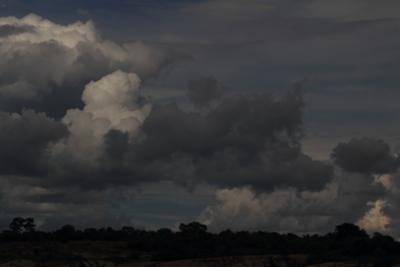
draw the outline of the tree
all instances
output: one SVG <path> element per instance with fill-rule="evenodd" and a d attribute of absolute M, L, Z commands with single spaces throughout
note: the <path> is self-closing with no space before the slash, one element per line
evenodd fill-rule
<path fill-rule="evenodd" d="M 337 226 L 336 225 L 335 234 L 338 238 L 368 238 L 368 235 L 365 230 L 361 229 L 356 225 L 349 223 L 345 223 Z"/>
<path fill-rule="evenodd" d="M 197 235 L 206 233 L 207 231 L 207 226 L 198 222 L 192 222 L 188 224 L 180 224 L 179 228 L 182 233 L 188 233 Z"/>
<path fill-rule="evenodd" d="M 35 226 L 34 219 L 32 218 L 26 218 L 23 223 L 23 227 L 26 233 L 27 232 L 34 232 L 35 230 L 36 224 Z"/>
<path fill-rule="evenodd" d="M 135 228 L 131 226 L 124 226 L 121 228 L 121 232 L 127 235 L 131 235 L 135 233 Z"/>
<path fill-rule="evenodd" d="M 34 219 L 30 217 L 28 218 L 17 217 L 13 219 L 9 226 L 10 230 L 14 232 L 15 233 L 30 232 L 34 232 L 36 226 L 34 222 Z"/>
<path fill-rule="evenodd" d="M 56 237 L 63 241 L 68 240 L 72 240 L 74 239 L 76 235 L 76 231 L 74 226 L 70 225 L 64 225 L 59 229 L 54 232 Z"/>
<path fill-rule="evenodd" d="M 395 261 L 395 256 L 387 251 L 381 248 L 377 248 L 374 252 L 373 255 L 374 257 L 372 265 L 374 267 L 390 267 L 394 265 Z"/>
<path fill-rule="evenodd" d="M 25 219 L 21 217 L 17 217 L 13 219 L 9 226 L 10 230 L 14 232 L 15 233 L 22 233 L 22 232 L 24 228 Z"/>

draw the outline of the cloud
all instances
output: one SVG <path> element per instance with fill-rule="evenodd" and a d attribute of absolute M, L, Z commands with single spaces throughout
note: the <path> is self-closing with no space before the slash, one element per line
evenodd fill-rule
<path fill-rule="evenodd" d="M 166 64 L 172 59 L 156 49 L 139 42 L 120 45 L 111 41 L 102 39 L 91 21 L 85 22 L 78 22 L 67 25 L 59 25 L 36 15 L 31 14 L 22 18 L 10 17 L 0 17 L 0 55 L 2 59 L 0 66 L 0 108 L 4 110 L 18 111 L 23 107 L 29 107 L 59 116 L 68 108 L 81 106 L 80 97 L 84 85 L 92 80 L 96 80 L 118 69 L 139 74 L 143 78 L 155 75 Z M 54 101 L 59 105 L 53 105 Z"/>
<path fill-rule="evenodd" d="M 387 216 L 384 212 L 384 209 L 387 204 L 386 201 L 382 200 L 376 200 L 378 201 L 368 203 L 371 207 L 361 219 L 357 221 L 357 224 L 362 228 L 370 232 L 386 232 L 389 230 L 388 227 L 391 223 L 391 218 Z"/>
<path fill-rule="evenodd" d="M 62 121 L 68 127 L 70 134 L 64 144 L 71 153 L 82 159 L 96 159 L 99 154 L 106 134 L 112 130 L 118 130 L 123 133 L 128 133 L 130 138 L 134 138 L 138 133 L 139 129 L 151 111 L 151 105 L 144 102 L 139 93 L 140 79 L 136 74 L 116 71 L 94 82 L 93 81 L 86 85 L 82 95 L 82 100 L 85 106 L 82 110 L 76 109 L 68 110 Z M 62 150 L 63 144 L 57 144 L 54 149 L 57 150 Z"/>
<path fill-rule="evenodd" d="M 188 97 L 195 107 L 202 107 L 207 106 L 214 100 L 221 98 L 223 89 L 222 85 L 213 77 L 206 77 L 199 79 L 190 81 L 188 85 Z"/>
<path fill-rule="evenodd" d="M 382 174 L 395 172 L 399 166 L 399 161 L 397 157 L 391 154 L 389 145 L 382 140 L 370 138 L 354 138 L 346 143 L 340 143 L 334 148 L 331 156 L 336 164 L 345 170 L 350 172 L 369 173 L 377 173 Z"/>
<path fill-rule="evenodd" d="M 216 191 L 216 204 L 208 207 L 204 210 L 199 219 L 213 230 L 232 229 L 236 230 L 241 229 L 253 230 L 264 229 L 269 231 L 290 232 L 304 233 L 321 230 L 321 228 L 330 227 L 334 216 L 331 205 L 337 199 L 340 190 L 336 184 L 330 184 L 320 192 L 298 191 L 293 188 L 278 190 L 268 193 L 262 193 L 258 194 L 252 189 L 247 187 L 241 188 L 224 189 Z"/>
<path fill-rule="evenodd" d="M 270 12 L 274 7 L 273 1 L 267 0 L 253 0 L 249 1 L 241 0 L 218 0 L 214 1 L 206 1 L 189 5 L 183 8 L 183 12 L 193 15 L 201 17 L 207 16 L 208 17 L 216 20 L 231 19 L 240 19 L 238 20 L 259 18 L 264 16 Z"/>
<path fill-rule="evenodd" d="M 186 111 L 175 104 L 154 105 L 151 113 L 144 123 L 142 129 L 142 139 L 130 146 L 129 151 L 122 155 L 126 161 L 142 167 L 141 173 L 145 170 L 153 170 L 149 176 L 175 181 L 182 184 L 191 185 L 202 182 L 223 186 L 235 186 L 252 185 L 261 190 L 270 190 L 275 187 L 295 186 L 315 189 L 320 188 L 332 177 L 332 168 L 327 164 L 313 160 L 301 152 L 300 146 L 303 102 L 301 90 L 293 89 L 281 98 L 274 98 L 268 95 L 246 96 L 227 96 L 220 99 L 219 103 L 205 114 L 199 111 Z"/>
<path fill-rule="evenodd" d="M 310 1 L 303 1 L 306 3 L 303 7 L 303 15 L 323 17 L 328 17 L 344 19 L 356 19 L 360 20 L 365 19 L 376 19 L 393 18 L 397 18 L 400 16 L 394 11 L 400 7 L 398 1 L 392 0 L 385 0 L 379 3 L 379 5 L 376 1 L 370 0 L 340 0 L 333 2 L 326 0 L 312 0 Z"/>
<path fill-rule="evenodd" d="M 305 189 L 288 188 L 276 189 L 270 192 L 259 192 L 256 188 L 246 187 L 240 187 L 225 189 L 218 189 L 215 194 L 216 202 L 205 208 L 199 217 L 200 221 L 208 225 L 211 230 L 217 231 L 229 228 L 237 230 L 243 229 L 250 230 L 264 229 L 268 231 L 307 233 L 322 233 L 332 230 L 334 226 L 344 222 L 358 222 L 373 232 L 373 227 L 380 227 L 385 225 L 385 230 L 389 230 L 389 219 L 383 212 L 381 199 L 387 196 L 385 190 L 372 182 L 363 175 L 350 175 L 337 172 L 334 179 L 318 191 L 312 191 Z M 366 203 L 378 203 L 370 208 Z"/>
<path fill-rule="evenodd" d="M 1 208 L 0 229 L 7 229 L 9 223 L 14 217 L 21 216 L 29 216 L 34 217 L 39 229 L 54 230 L 66 224 L 72 224 L 79 228 L 100 227 L 120 227 L 124 225 L 133 225 L 132 219 L 137 215 L 122 208 L 138 194 L 133 188 L 119 189 L 112 188 L 101 191 L 88 191 L 73 187 L 55 189 L 44 186 L 30 184 L 22 177 L 15 176 L 11 177 L 1 176 L 0 183 L 1 187 L 0 192 L 0 204 Z"/>
<path fill-rule="evenodd" d="M 120 222 L 132 222 L 131 217 L 117 216 L 112 211 L 121 201 L 121 191 L 129 194 L 148 183 L 166 181 L 183 186 L 190 190 L 203 183 L 217 187 L 215 205 L 210 204 L 200 218 L 214 229 L 230 228 L 306 232 L 326 231 L 342 221 L 358 222 L 369 229 L 383 229 L 396 233 L 398 190 L 398 160 L 384 141 L 370 138 L 354 139 L 338 145 L 332 153 L 333 164 L 313 159 L 302 151 L 304 101 L 302 91 L 295 88 L 277 97 L 261 91 L 239 91 L 242 79 L 259 86 L 264 78 L 289 82 L 294 77 L 315 73 L 317 84 L 323 80 L 333 83 L 327 90 L 338 84 L 364 80 L 368 73 L 390 76 L 392 70 L 377 72 L 368 68 L 388 67 L 388 53 L 396 57 L 395 51 L 373 53 L 376 44 L 370 40 L 389 40 L 392 46 L 398 43 L 393 31 L 398 21 L 345 21 L 329 18 L 316 18 L 308 14 L 297 17 L 293 9 L 288 10 L 288 1 L 252 1 L 243 8 L 243 1 L 216 1 L 197 4 L 182 12 L 195 16 L 200 33 L 191 28 L 189 36 L 178 36 L 177 40 L 193 41 L 191 34 L 197 34 L 194 40 L 208 45 L 183 45 L 178 48 L 200 56 L 194 62 L 203 64 L 204 69 L 195 69 L 191 79 L 200 71 L 222 77 L 237 88 L 226 94 L 223 84 L 211 76 L 190 81 L 186 93 L 181 90 L 178 98 L 161 99 L 151 105 L 141 94 L 140 86 L 173 60 L 177 54 L 156 49 L 143 43 L 118 44 L 102 38 L 92 22 L 78 22 L 67 25 L 59 25 L 35 15 L 0 18 L 0 111 L 0 180 L 3 186 L 0 204 L 6 216 L 30 213 L 40 215 L 42 225 L 56 225 L 65 222 L 84 225 L 82 218 L 89 216 L 93 224 L 100 221 L 116 225 Z M 359 99 L 355 97 L 347 104 L 356 110 Z M 320 101 L 325 111 L 330 109 L 326 102 Z"/>
<path fill-rule="evenodd" d="M 13 35 L 31 31 L 34 30 L 30 27 L 7 25 L 2 25 L 4 26 L 0 26 L 0 37 Z"/>
<path fill-rule="evenodd" d="M 140 179 L 134 180 L 135 168 L 127 167 L 123 164 L 114 168 L 114 163 L 118 161 L 118 155 L 111 153 L 111 149 L 115 151 L 118 147 L 108 140 L 114 131 L 123 134 L 128 134 L 126 142 L 131 143 L 135 142 L 139 134 L 141 126 L 151 111 L 151 106 L 139 93 L 140 79 L 136 74 L 116 71 L 98 80 L 88 83 L 83 91 L 82 98 L 84 105 L 83 109 L 72 109 L 67 111 L 63 119 L 59 121 L 48 117 L 43 113 L 39 113 L 29 110 L 19 113 L 0 113 L 0 144 L 2 145 L 0 171 L 0 175 L 24 175 L 34 179 L 26 179 L 27 183 L 47 188 L 61 188 L 70 187 L 99 188 L 103 189 L 107 184 L 137 184 L 144 181 Z"/>
<path fill-rule="evenodd" d="M 254 20 L 278 14 L 289 16 L 300 16 L 322 18 L 330 18 L 350 20 L 395 18 L 399 17 L 395 10 L 399 7 L 399 3 L 395 0 L 384 0 L 378 4 L 373 0 L 339 0 L 334 2 L 327 0 L 284 0 L 280 1 L 266 0 L 251 0 L 247 1 L 239 0 L 213 0 L 193 4 L 183 9 L 191 14 L 206 16 L 206 15 L 214 19 L 229 19 Z"/>
<path fill-rule="evenodd" d="M 319 190 L 332 179 L 332 166 L 326 163 L 314 160 L 301 152 L 303 98 L 301 88 L 295 88 L 279 98 L 266 95 L 224 95 L 206 114 L 200 110 L 188 110 L 175 104 L 156 104 L 152 107 L 140 94 L 140 80 L 136 74 L 116 71 L 98 80 L 88 83 L 83 91 L 82 98 L 84 105 L 83 109 L 69 109 L 61 121 L 54 121 L 66 132 L 60 138 L 45 140 L 46 155 L 39 166 L 43 174 L 30 182 L 46 188 L 65 188 L 71 185 L 89 190 L 103 190 L 108 187 L 138 186 L 151 182 L 168 181 L 191 188 L 199 184 L 209 184 L 224 187 L 252 186 L 261 192 L 290 187 L 311 190 Z M 34 158 L 38 156 L 32 153 L 27 156 Z M 36 161 L 32 159 L 31 164 L 35 166 Z"/>
<path fill-rule="evenodd" d="M 398 193 L 399 191 L 398 184 L 397 186 L 396 179 L 397 179 L 395 175 L 391 174 L 384 174 L 382 175 L 375 175 L 375 183 L 379 183 L 380 184 L 388 191 L 394 193 Z"/>
<path fill-rule="evenodd" d="M 43 113 L 37 113 L 31 110 L 25 110 L 21 113 L 12 113 L 0 112 L 0 174 L 12 174 L 36 176 L 44 175 L 49 157 L 50 151 L 50 146 L 60 140 L 68 134 L 67 128 L 63 124 L 48 117 Z"/>

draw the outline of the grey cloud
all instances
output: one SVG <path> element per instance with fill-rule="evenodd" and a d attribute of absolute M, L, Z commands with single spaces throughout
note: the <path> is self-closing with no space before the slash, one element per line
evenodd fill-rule
<path fill-rule="evenodd" d="M 0 193 L 2 197 L 0 200 L 0 206 L 2 211 L 0 221 L 0 229 L 6 229 L 12 218 L 18 216 L 30 216 L 35 218 L 37 224 L 40 229 L 52 230 L 60 227 L 66 224 L 72 224 L 79 228 L 90 227 L 107 227 L 105 226 L 120 227 L 123 225 L 133 225 L 132 219 L 136 216 L 128 211 L 123 210 L 122 206 L 137 193 L 133 190 L 111 189 L 100 191 L 93 191 L 81 190 L 75 187 L 71 187 L 60 189 L 51 189 L 35 185 L 27 184 L 24 179 L 20 180 L 19 177 L 6 177 L 2 176 L 0 180 L 1 188 Z"/>
<path fill-rule="evenodd" d="M 43 192 L 45 193 L 40 193 L 26 196 L 25 198 L 24 196 L 24 201 L 32 203 L 63 203 L 68 202 L 68 199 L 66 194 L 65 193 L 51 192 Z"/>
<path fill-rule="evenodd" d="M 175 104 L 166 104 L 154 105 L 152 110 L 141 126 L 137 135 L 123 129 L 124 124 L 116 124 L 110 128 L 104 128 L 106 120 L 92 128 L 90 122 L 80 123 L 77 116 L 74 120 L 73 130 L 65 140 L 70 140 L 77 145 L 80 137 L 87 138 L 91 132 L 96 134 L 96 138 L 91 138 L 95 146 L 96 154 L 86 156 L 82 147 L 68 146 L 68 142 L 59 142 L 52 148 L 53 154 L 48 158 L 46 173 L 33 181 L 38 185 L 55 188 L 64 188 L 72 185 L 89 190 L 102 190 L 110 186 L 138 185 L 167 180 L 190 187 L 203 183 L 213 184 L 222 187 L 230 187 L 250 185 L 261 191 L 268 191 L 278 188 L 293 187 L 317 191 L 332 179 L 332 168 L 329 164 L 314 160 L 301 152 L 303 98 L 301 88 L 294 88 L 278 99 L 268 95 L 247 95 L 225 96 L 212 108 L 207 113 L 187 110 Z M 132 110 L 134 116 L 140 116 L 139 110 Z M 118 80 L 122 73 L 110 75 Z M 98 136 L 99 132 L 104 132 L 104 138 Z M 118 123 L 118 116 L 111 119 Z M 76 111 L 78 116 L 83 111 Z M 63 153 L 65 144 L 67 149 Z"/>
<path fill-rule="evenodd" d="M 351 172 L 384 174 L 385 173 L 392 173 L 396 171 L 400 165 L 399 159 L 395 156 L 391 154 L 389 145 L 382 140 L 369 138 L 354 138 L 346 143 L 340 143 L 333 149 L 332 156 L 334 162 L 345 170 Z"/>
<path fill-rule="evenodd" d="M 220 83 L 213 77 L 205 77 L 200 79 L 190 81 L 188 85 L 188 96 L 191 102 L 197 107 L 202 107 L 207 106 L 214 100 L 221 98 L 224 89 Z"/>
<path fill-rule="evenodd" d="M 264 229 L 269 231 L 288 232 L 293 232 L 305 234 L 316 233 L 323 233 L 331 230 L 334 226 L 344 222 L 359 222 L 371 208 L 367 203 L 373 203 L 380 199 L 385 198 L 387 194 L 381 186 L 372 183 L 365 175 L 345 174 L 338 172 L 333 180 L 317 191 L 311 191 L 304 189 L 287 188 L 277 189 L 270 192 L 259 192 L 255 189 L 250 187 L 242 187 L 216 190 L 216 202 L 206 208 L 200 216 L 199 220 L 209 225 L 210 229 L 217 231 L 228 228 L 253 230 Z M 381 231 L 386 229 L 377 229 Z"/>
<path fill-rule="evenodd" d="M 99 140 L 99 153 L 94 163 L 78 159 L 67 153 L 49 153 L 49 144 L 61 144 L 72 135 L 63 123 L 51 119 L 46 116 L 63 117 L 67 109 L 76 108 L 84 110 L 85 103 L 80 99 L 86 84 L 118 69 L 137 73 L 146 80 L 158 74 L 161 69 L 173 61 L 177 54 L 164 52 L 139 42 L 121 45 L 100 38 L 90 24 L 57 25 L 53 22 L 50 41 L 43 36 L 41 19 L 31 15 L 34 25 L 29 29 L 23 19 L 13 19 L 0 28 L 0 38 L 23 37 L 30 32 L 33 42 L 0 41 L 0 50 L 10 44 L 16 49 L 3 58 L 4 65 L 0 64 L 0 109 L 13 111 L 28 107 L 48 114 L 26 111 L 19 115 L 1 113 L 0 118 L 0 159 L 0 174 L 31 176 L 22 178 L 25 185 L 12 192 L 2 192 L 1 208 L 6 214 L 42 214 L 50 226 L 66 222 L 83 225 L 82 214 L 92 219 L 91 223 L 117 224 L 112 208 L 120 199 L 118 189 L 139 187 L 147 183 L 168 180 L 191 189 L 201 183 L 213 184 L 226 192 L 225 199 L 218 199 L 220 206 L 210 206 L 211 213 L 204 217 L 215 228 L 233 225 L 239 229 L 248 227 L 305 232 L 332 230 L 333 225 L 347 221 L 355 222 L 367 214 L 370 204 L 382 199 L 389 202 L 383 211 L 397 221 L 396 193 L 387 193 L 385 187 L 375 181 L 372 174 L 395 172 L 398 166 L 397 160 L 383 141 L 371 139 L 360 139 L 341 144 L 335 149 L 333 159 L 346 172 L 334 175 L 332 164 L 316 160 L 304 154 L 301 148 L 303 133 L 303 95 L 295 89 L 279 99 L 266 93 L 223 96 L 221 83 L 211 78 L 196 80 L 189 85 L 189 97 L 196 107 L 209 106 L 206 113 L 179 104 L 156 103 L 135 136 L 119 127 L 104 128 Z M 203 5 L 200 9 L 183 11 L 200 14 L 191 25 L 196 29 L 177 36 L 181 44 L 173 49 L 196 56 L 194 75 L 186 75 L 191 79 L 201 72 L 215 75 L 241 90 L 240 79 L 258 86 L 267 80 L 285 82 L 311 75 L 317 90 L 340 95 L 335 101 L 342 104 L 341 95 L 332 87 L 356 83 L 362 88 L 374 86 L 372 79 L 390 81 L 397 77 L 393 61 L 398 55 L 397 20 L 383 20 L 363 15 L 364 21 L 337 19 L 340 15 L 316 17 L 310 10 L 288 7 L 288 1 L 250 1 L 215 1 L 211 6 L 224 8 L 231 7 L 230 12 L 220 13 Z M 102 121 L 91 118 L 94 123 L 77 123 L 84 134 L 93 131 Z M 357 92 L 348 105 L 357 109 L 358 99 L 366 94 Z M 226 212 L 225 207 L 230 207 L 237 200 L 245 209 Z M 118 120 L 129 105 L 123 105 L 109 121 Z M 91 41 L 82 40 L 75 30 L 81 26 Z M 148 102 L 140 96 L 131 105 L 141 106 Z M 296 8 L 316 1 L 296 1 Z M 118 222 L 131 222 L 122 215 Z M 203 14 L 216 15 L 211 21 Z M 330 88 L 319 85 L 330 82 Z M 186 80 L 180 73 L 176 79 Z M 13 176 L 13 185 L 19 180 Z M 389 85 L 379 83 L 379 88 Z M 238 200 L 236 193 L 244 197 Z M 58 32 L 69 31 L 70 35 Z"/>
<path fill-rule="evenodd" d="M 13 114 L 2 112 L 0 114 L 0 174 L 38 175 L 43 175 L 47 168 L 48 154 L 48 148 L 49 144 L 56 142 L 69 133 L 66 128 L 62 123 L 52 120 L 42 113 L 36 113 L 31 110 L 24 110 L 21 114 L 13 113 Z"/>
<path fill-rule="evenodd" d="M 26 32 L 32 32 L 33 30 L 33 28 L 31 27 L 21 26 L 3 25 L 4 26 L 0 26 L 0 37 L 16 34 Z"/>
<path fill-rule="evenodd" d="M 399 17 L 395 10 L 399 8 L 399 2 L 395 0 L 384 0 L 378 3 L 373 0 L 339 0 L 333 2 L 329 0 L 284 0 L 280 1 L 264 0 L 252 0 L 248 1 L 238 0 L 215 0 L 196 3 L 182 9 L 186 12 L 192 15 L 205 16 L 217 20 L 254 20 L 266 17 L 272 17 L 278 15 L 285 16 L 301 16 L 323 18 L 350 19 L 375 19 Z"/>
<path fill-rule="evenodd" d="M 143 79 L 154 77 L 163 68 L 181 56 L 173 53 L 165 53 L 160 49 L 145 44 L 141 42 L 119 44 L 101 38 L 92 22 L 78 22 L 68 25 L 59 25 L 33 14 L 22 18 L 10 17 L 0 17 L 0 26 L 4 34 L 0 34 L 0 52 L 2 59 L 0 66 L 0 109 L 8 111 L 19 111 L 25 108 L 34 108 L 56 117 L 62 116 L 66 109 L 81 107 L 80 95 L 85 84 L 93 80 L 97 80 L 109 73 L 119 69 L 129 72 L 135 72 Z M 56 100 L 58 105 L 53 105 Z"/>
<path fill-rule="evenodd" d="M 270 190 L 276 187 L 292 186 L 314 190 L 321 187 L 332 178 L 332 167 L 327 164 L 313 160 L 302 153 L 300 147 L 303 103 L 301 90 L 292 90 L 279 100 L 266 95 L 250 96 L 232 96 L 221 99 L 219 104 L 206 114 L 199 112 L 185 111 L 174 104 L 155 106 L 143 125 L 142 134 L 134 143 L 129 142 L 128 136 L 115 130 L 106 136 L 106 152 L 103 157 L 102 168 L 110 167 L 111 171 L 103 169 L 102 173 L 114 173 L 113 183 L 129 183 L 158 180 L 169 180 L 189 186 L 204 182 L 221 186 L 235 186 L 252 185 L 260 190 Z M 122 180 L 118 179 L 120 173 Z"/>
<path fill-rule="evenodd" d="M 340 0 L 333 2 L 326 0 L 306 0 L 308 1 L 303 1 L 304 5 L 299 11 L 300 14 L 308 16 L 319 17 L 329 17 L 341 19 L 369 19 L 392 18 L 398 18 L 399 16 L 395 10 L 400 7 L 399 2 L 395 0 L 385 0 L 378 3 L 372 0 Z"/>

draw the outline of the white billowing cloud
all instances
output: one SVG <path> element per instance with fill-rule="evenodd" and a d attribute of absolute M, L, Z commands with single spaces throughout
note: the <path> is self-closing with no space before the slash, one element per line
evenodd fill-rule
<path fill-rule="evenodd" d="M 81 42 L 96 42 L 98 38 L 94 26 L 92 22 L 83 23 L 81 22 L 77 22 L 66 26 L 58 25 L 52 22 L 34 14 L 30 14 L 20 19 L 15 17 L 0 17 L 0 26 L 13 26 L 17 28 L 26 28 L 27 32 L 20 32 L 16 34 L 8 35 L 1 37 L 0 40 L 6 44 L 17 43 L 30 43 L 34 44 L 52 41 L 58 42 L 63 45 L 69 48 L 74 48 Z"/>
<path fill-rule="evenodd" d="M 210 230 L 222 230 L 228 228 L 239 230 L 251 230 L 264 229 L 268 231 L 306 233 L 325 232 L 332 230 L 336 225 L 346 222 L 353 223 L 370 232 L 382 232 L 398 236 L 398 231 L 394 225 L 398 218 L 398 190 L 396 175 L 367 176 L 358 174 L 349 174 L 337 170 L 334 179 L 319 191 L 302 190 L 294 188 L 288 188 L 276 189 L 270 192 L 260 192 L 250 187 L 217 190 L 215 196 L 215 203 L 207 207 L 200 216 L 199 220 L 209 226 Z"/>
<path fill-rule="evenodd" d="M 135 73 L 127 73 L 120 71 L 116 71 L 104 77 L 97 81 L 93 81 L 87 84 L 83 92 L 82 99 L 85 104 L 84 109 L 74 109 L 68 110 L 63 120 L 70 132 L 70 136 L 65 140 L 63 144 L 59 144 L 54 148 L 57 150 L 62 150 L 66 148 L 76 155 L 83 159 L 92 159 L 97 156 L 103 142 L 103 137 L 111 130 L 118 130 L 125 133 L 128 133 L 131 138 L 135 137 L 140 127 L 152 109 L 150 104 L 141 104 L 139 95 L 140 79 Z"/>
<path fill-rule="evenodd" d="M 379 199 L 378 201 L 367 203 L 372 207 L 365 214 L 362 218 L 358 220 L 357 224 L 364 229 L 370 232 L 384 232 L 388 231 L 388 228 L 391 222 L 391 218 L 385 214 L 383 210 L 387 206 L 387 202 Z"/>
<path fill-rule="evenodd" d="M 144 76 L 153 74 L 159 70 L 165 59 L 161 52 L 140 42 L 120 45 L 111 41 L 102 39 L 92 22 L 78 22 L 67 25 L 60 25 L 33 14 L 21 18 L 13 17 L 0 17 L 0 29 L 4 29 L 0 35 L 0 56 L 2 60 L 0 64 L 0 96 L 15 99 L 37 99 L 50 92 L 57 87 L 67 86 L 81 82 L 85 83 L 103 76 L 118 69 L 122 69 L 129 72 L 134 72 Z"/>
<path fill-rule="evenodd" d="M 278 190 L 268 193 L 263 193 L 257 194 L 250 187 L 216 190 L 216 204 L 208 207 L 204 210 L 199 219 L 213 230 L 219 230 L 228 228 L 233 229 L 245 229 L 250 230 L 263 229 L 287 232 L 295 231 L 298 232 L 305 232 L 316 229 L 327 222 L 329 218 L 326 207 L 333 203 L 336 199 L 338 195 L 338 184 L 332 183 L 325 187 L 322 191 L 317 192 L 299 191 L 293 188 Z"/>

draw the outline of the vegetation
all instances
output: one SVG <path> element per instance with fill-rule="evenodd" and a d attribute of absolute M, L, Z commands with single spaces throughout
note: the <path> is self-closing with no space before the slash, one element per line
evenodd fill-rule
<path fill-rule="evenodd" d="M 229 257 L 267 255 L 279 255 L 283 257 L 296 254 L 308 255 L 308 264 L 316 264 L 324 262 L 352 261 L 361 266 L 385 267 L 394 265 L 400 252 L 400 243 L 389 236 L 378 233 L 369 236 L 366 232 L 355 225 L 347 223 L 337 226 L 333 232 L 323 235 L 308 235 L 300 236 L 293 234 L 284 234 L 258 231 L 254 232 L 241 231 L 237 232 L 226 230 L 219 233 L 209 233 L 205 225 L 195 222 L 180 225 L 179 230 L 175 232 L 168 229 L 160 229 L 156 231 L 148 231 L 126 226 L 118 230 L 110 228 L 76 230 L 72 225 L 66 225 L 55 231 L 50 232 L 36 231 L 33 218 L 15 218 L 10 225 L 10 230 L 3 231 L 0 235 L 1 244 L 23 243 L 28 244 L 36 244 L 26 248 L 33 250 L 32 254 L 38 254 L 37 244 L 47 244 L 46 253 L 59 246 L 73 242 L 99 242 L 103 244 L 119 242 L 124 245 L 124 249 L 130 253 L 127 257 L 139 260 L 143 258 L 154 261 L 167 261 L 185 259 L 195 259 L 220 258 L 229 259 Z M 125 259 L 120 257 L 121 262 Z"/>

